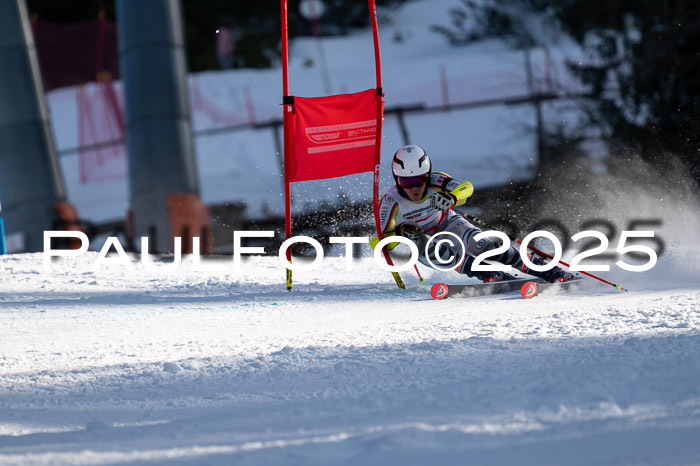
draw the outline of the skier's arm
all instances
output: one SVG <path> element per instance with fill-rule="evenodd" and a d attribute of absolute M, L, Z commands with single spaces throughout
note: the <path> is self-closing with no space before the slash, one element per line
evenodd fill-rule
<path fill-rule="evenodd" d="M 448 192 L 455 200 L 455 206 L 459 206 L 465 204 L 467 200 L 473 193 L 474 189 L 472 183 L 468 181 L 464 181 Z"/>
<path fill-rule="evenodd" d="M 452 199 L 454 203 L 453 206 L 460 206 L 466 203 L 467 199 L 473 194 L 473 186 L 469 181 L 461 182 L 452 178 L 447 174 L 440 172 L 434 172 L 431 176 L 430 183 L 430 187 L 435 191 L 449 195 Z"/>
<path fill-rule="evenodd" d="M 380 223 L 384 237 L 394 236 L 398 234 L 395 230 L 397 229 L 396 219 L 398 215 L 399 206 L 397 200 L 390 196 L 384 195 L 381 200 L 379 209 Z M 373 250 L 379 241 L 379 237 L 375 237 L 370 240 L 370 245 Z M 399 244 L 398 242 L 394 243 L 390 243 L 387 247 L 387 250 L 391 250 Z"/>

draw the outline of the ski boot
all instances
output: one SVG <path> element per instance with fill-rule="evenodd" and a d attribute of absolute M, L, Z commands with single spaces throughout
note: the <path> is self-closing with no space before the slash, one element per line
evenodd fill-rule
<path fill-rule="evenodd" d="M 473 274 L 474 277 L 480 280 L 484 283 L 489 283 L 503 281 L 512 280 L 516 278 L 509 273 L 498 271 L 486 271 L 484 272 L 477 272 Z"/>
<path fill-rule="evenodd" d="M 458 266 L 456 270 L 460 273 L 472 278 L 476 278 L 485 283 L 512 280 L 516 277 L 508 273 L 499 271 L 483 271 L 475 272 L 471 270 L 472 265 L 474 261 L 474 257 L 470 256 L 466 256 L 464 262 Z"/>
<path fill-rule="evenodd" d="M 537 272 L 530 270 L 526 273 L 532 274 L 541 278 L 550 283 L 558 283 L 573 280 L 577 278 L 576 276 L 560 267 L 556 266 L 553 268 L 544 272 Z M 531 262 L 536 265 L 545 265 L 544 259 L 534 253 L 530 253 L 528 257 Z"/>
<path fill-rule="evenodd" d="M 559 267 L 556 267 L 549 271 L 548 272 L 548 277 L 544 278 L 551 283 L 564 282 L 576 279 L 575 275 Z"/>

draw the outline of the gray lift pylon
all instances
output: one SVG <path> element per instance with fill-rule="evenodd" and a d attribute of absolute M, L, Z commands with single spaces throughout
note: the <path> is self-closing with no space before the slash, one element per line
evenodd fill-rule
<path fill-rule="evenodd" d="M 199 188 L 192 136 L 187 88 L 187 72 L 182 12 L 178 0 L 118 0 L 116 4 L 121 74 L 124 84 L 126 103 L 126 132 L 129 157 L 130 206 L 130 232 L 139 250 L 141 237 L 149 236 L 149 253 L 173 251 L 173 237 L 183 237 L 183 252 L 191 251 L 191 236 L 201 237 L 203 253 L 211 248 L 211 232 L 209 216 L 199 197 Z"/>
<path fill-rule="evenodd" d="M 0 191 L 4 205 L 5 228 L 8 235 L 19 237 L 19 251 L 34 252 L 43 250 L 43 230 L 78 229 L 76 210 L 66 202 L 66 195 L 51 130 L 34 41 L 24 0 L 0 0 Z"/>

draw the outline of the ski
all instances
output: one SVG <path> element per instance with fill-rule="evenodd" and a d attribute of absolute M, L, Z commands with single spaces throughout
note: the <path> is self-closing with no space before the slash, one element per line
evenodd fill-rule
<path fill-rule="evenodd" d="M 569 281 L 557 283 L 550 283 L 535 281 L 528 281 L 522 285 L 521 291 L 521 295 L 524 299 L 528 299 L 532 298 L 544 290 L 551 289 L 565 290 L 568 291 L 583 288 L 585 281 L 581 278 L 577 278 Z"/>
<path fill-rule="evenodd" d="M 458 296 L 470 297 L 506 293 L 520 290 L 528 283 L 533 283 L 532 279 L 513 279 L 515 280 L 500 281 L 487 283 L 465 284 L 456 284 L 436 283 L 431 289 L 431 297 L 438 300 Z M 546 283 L 535 280 L 534 283 Z"/>

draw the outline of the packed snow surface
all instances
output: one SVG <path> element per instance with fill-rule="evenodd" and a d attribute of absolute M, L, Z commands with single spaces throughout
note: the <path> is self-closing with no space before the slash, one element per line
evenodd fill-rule
<path fill-rule="evenodd" d="M 603 284 L 568 293 L 546 292 L 527 301 L 514 294 L 432 301 L 428 286 L 434 282 L 466 283 L 466 277 L 423 269 L 427 284 L 420 285 L 412 272 L 403 273 L 409 290 L 398 290 L 391 277 L 367 257 L 347 271 L 343 257 L 326 258 L 316 270 L 296 273 L 293 293 L 284 288 L 284 269 L 276 257 L 252 257 L 235 270 L 230 258 L 208 259 L 202 272 L 188 256 L 176 269 L 159 260 L 149 269 L 133 257 L 133 270 L 113 258 L 92 271 L 98 252 L 54 261 L 46 272 L 42 253 L 0 256 L 0 465 L 88 464 L 423 465 L 700 464 L 700 255 L 697 251 L 697 199 L 671 192 L 652 174 L 647 178 L 625 165 L 634 185 L 613 179 L 592 179 L 597 193 L 559 192 L 553 214 L 571 216 L 564 199 L 587 208 L 574 219 L 611 218 L 620 231 L 642 218 L 667 247 L 652 271 L 600 273 L 607 279 L 627 286 L 628 293 Z M 411 1 L 390 24 L 380 24 L 387 105 L 441 105 L 439 70 L 444 64 L 452 102 L 523 95 L 526 91 L 522 53 L 487 44 L 460 49 L 447 47 L 443 38 L 429 32 L 430 24 L 447 24 L 450 2 Z M 439 157 L 441 168 L 480 187 L 531 177 L 533 141 L 522 125 L 535 119 L 533 109 L 503 107 L 406 116 L 412 139 Z M 247 130 L 196 139 L 202 198 L 208 203 L 245 200 L 252 217 L 265 210 L 280 213 L 282 188 L 271 130 Z M 233 103 L 238 114 L 245 115 L 242 89 L 249 85 L 258 121 L 280 117 L 281 70 L 203 73 L 198 78 L 202 93 L 211 102 Z M 369 32 L 324 41 L 335 92 L 364 90 L 375 85 Z M 121 218 L 128 204 L 126 179 L 79 185 L 77 155 L 66 155 L 61 159 L 70 197 L 84 218 L 94 221 Z M 48 97 L 57 146 L 63 150 L 77 145 L 75 89 L 55 91 Z M 300 39 L 291 46 L 292 93 L 313 96 L 321 89 L 318 68 L 302 65 L 316 50 L 314 39 Z M 371 174 L 295 187 L 300 199 L 319 202 L 342 191 L 365 200 L 370 194 Z M 386 117 L 381 185 L 390 184 L 389 155 L 403 142 L 395 116 Z M 543 52 L 535 50 L 532 56 L 536 81 L 542 82 Z M 194 111 L 192 124 L 197 131 L 218 126 Z M 565 45 L 552 49 L 553 62 L 562 62 Z M 354 59 L 359 50 L 366 50 L 369 57 Z"/>
<path fill-rule="evenodd" d="M 606 285 L 568 293 L 547 293 L 525 301 L 517 294 L 435 301 L 412 274 L 404 273 L 409 290 L 398 290 L 389 275 L 368 258 L 356 261 L 349 273 L 343 257 L 326 258 L 315 270 L 295 273 L 295 290 L 289 294 L 284 287 L 284 270 L 276 257 L 251 257 L 236 272 L 230 258 L 206 259 L 198 272 L 189 256 L 176 269 L 157 259 L 149 270 L 134 257 L 132 271 L 114 257 L 92 270 L 97 251 L 54 261 L 45 272 L 43 254 L 1 256 L 0 280 L 0 464 L 365 464 L 697 464 L 700 460 L 700 298 L 697 275 L 676 280 L 668 271 L 677 270 L 670 253 L 652 271 L 638 275 L 626 294 Z M 469 282 L 451 273 L 422 269 L 428 281 Z M 651 289 L 662 275 L 662 289 Z"/>

